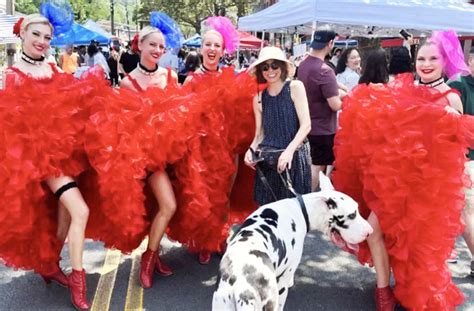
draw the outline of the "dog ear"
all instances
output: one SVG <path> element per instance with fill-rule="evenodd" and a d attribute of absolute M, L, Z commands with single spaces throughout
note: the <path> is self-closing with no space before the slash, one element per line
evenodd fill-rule
<path fill-rule="evenodd" d="M 329 210 L 335 209 L 338 207 L 337 202 L 333 199 L 334 197 L 334 192 L 332 191 L 320 191 L 318 192 L 317 193 L 317 197 L 319 197 L 327 206 Z"/>
<path fill-rule="evenodd" d="M 321 191 L 329 191 L 334 190 L 334 186 L 333 186 L 331 181 L 324 173 L 320 171 L 319 174 L 319 178 Z"/>

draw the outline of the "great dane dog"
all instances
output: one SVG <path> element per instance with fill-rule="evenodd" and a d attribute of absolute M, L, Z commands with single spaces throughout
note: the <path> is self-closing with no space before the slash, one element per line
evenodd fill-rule
<path fill-rule="evenodd" d="M 229 241 L 227 249 L 220 264 L 218 283 L 213 296 L 212 309 L 216 311 L 237 310 L 283 310 L 289 288 L 294 285 L 294 274 L 302 258 L 304 240 L 308 231 L 317 230 L 329 235 L 337 244 L 341 244 L 341 237 L 349 246 L 362 242 L 372 231 L 372 227 L 358 214 L 358 204 L 350 197 L 340 192 L 335 191 L 329 179 L 324 175 L 320 173 L 321 191 L 304 195 L 297 198 L 286 199 L 262 206 L 250 215 Z"/>

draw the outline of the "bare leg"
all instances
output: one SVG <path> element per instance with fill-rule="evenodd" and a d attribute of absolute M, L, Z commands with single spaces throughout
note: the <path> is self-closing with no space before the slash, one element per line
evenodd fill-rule
<path fill-rule="evenodd" d="M 85 231 L 89 214 L 89 210 L 78 188 L 71 188 L 63 193 L 60 198 L 60 202 L 68 211 L 71 217 L 71 222 L 68 233 L 69 249 L 71 264 L 73 270 L 82 271 L 82 259 L 85 235 Z M 55 192 L 64 185 L 74 180 L 66 175 L 58 178 L 52 178 L 47 181 L 48 185 L 53 192 Z"/>
<path fill-rule="evenodd" d="M 325 172 L 326 168 L 326 166 L 311 165 L 312 179 L 312 191 L 316 191 L 319 185 L 319 172 L 321 171 Z"/>
<path fill-rule="evenodd" d="M 333 170 L 334 170 L 334 166 L 332 165 L 328 165 L 326 169 L 326 173 L 325 173 L 327 177 L 331 179 L 331 175 Z"/>
<path fill-rule="evenodd" d="M 466 200 L 466 206 L 462 213 L 462 218 L 466 225 L 465 230 L 463 236 L 474 260 L 474 185 L 469 188 L 465 188 Z M 474 184 L 474 162 L 472 160 L 466 163 L 466 168 L 465 172 L 470 176 L 471 180 Z"/>
<path fill-rule="evenodd" d="M 234 158 L 234 162 L 236 169 L 235 173 L 231 176 L 229 191 L 229 208 L 230 206 L 230 198 L 234 184 L 235 182 L 239 167 L 239 155 L 235 155 Z"/>
<path fill-rule="evenodd" d="M 61 202 L 58 202 L 58 221 L 57 238 L 64 243 L 66 239 L 70 226 L 71 222 L 71 218 L 69 213 L 65 207 Z"/>
<path fill-rule="evenodd" d="M 389 285 L 390 275 L 390 270 L 388 254 L 385 247 L 384 243 L 383 234 L 380 227 L 377 217 L 372 211 L 368 219 L 369 224 L 373 227 L 373 232 L 367 239 L 367 240 L 372 257 L 374 265 L 376 271 L 377 283 L 377 288 L 383 288 Z"/>
<path fill-rule="evenodd" d="M 469 249 L 471 253 L 471 256 L 474 256 L 474 208 L 470 207 L 472 208 L 465 208 L 462 213 L 462 218 L 466 224 L 465 229 L 463 236 Z"/>
<path fill-rule="evenodd" d="M 150 177 L 148 181 L 157 200 L 159 205 L 159 210 L 154 219 L 150 230 L 148 248 L 153 251 L 157 251 L 159 248 L 161 240 L 168 225 L 176 210 L 177 205 L 171 182 L 166 172 L 162 171 L 163 172 L 156 172 Z"/>

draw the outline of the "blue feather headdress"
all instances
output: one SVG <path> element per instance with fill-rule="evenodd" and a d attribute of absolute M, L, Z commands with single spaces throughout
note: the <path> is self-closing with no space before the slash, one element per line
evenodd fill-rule
<path fill-rule="evenodd" d="M 40 14 L 47 18 L 53 27 L 54 33 L 54 38 L 61 38 L 65 41 L 74 41 L 74 32 L 72 31 L 72 27 L 74 20 L 74 14 L 70 5 L 66 0 L 49 0 L 42 3 L 40 7 Z"/>
<path fill-rule="evenodd" d="M 162 32 L 165 37 L 167 47 L 176 50 L 180 48 L 184 39 L 182 33 L 178 24 L 170 17 L 166 13 L 160 12 L 150 12 L 150 25 L 158 29 Z"/>

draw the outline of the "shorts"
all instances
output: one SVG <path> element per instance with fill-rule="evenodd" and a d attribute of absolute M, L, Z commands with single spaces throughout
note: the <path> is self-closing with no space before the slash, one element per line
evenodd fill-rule
<path fill-rule="evenodd" d="M 311 149 L 311 154 L 312 164 L 320 166 L 327 165 L 332 165 L 335 159 L 333 150 L 335 134 L 330 135 L 308 135 L 308 139 L 310 143 Z"/>
<path fill-rule="evenodd" d="M 470 177 L 472 183 L 470 188 L 466 188 L 464 189 L 466 200 L 466 209 L 474 209 L 474 160 L 472 160 L 465 163 L 465 171 Z"/>

